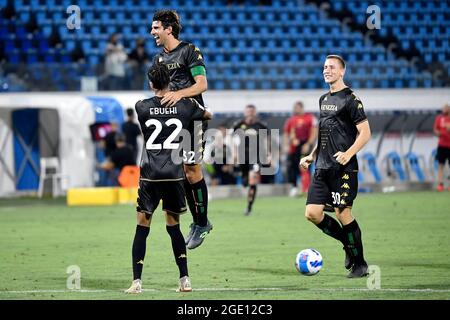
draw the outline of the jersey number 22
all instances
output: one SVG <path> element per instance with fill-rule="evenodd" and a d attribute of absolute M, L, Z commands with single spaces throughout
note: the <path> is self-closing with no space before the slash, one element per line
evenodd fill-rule
<path fill-rule="evenodd" d="M 146 149 L 150 150 L 173 149 L 179 149 L 179 143 L 173 143 L 173 141 L 178 135 L 182 129 L 182 123 L 179 119 L 171 118 L 166 121 L 164 125 L 169 126 L 175 125 L 175 129 L 167 138 L 163 143 L 153 143 L 162 130 L 162 125 L 160 121 L 155 119 L 150 119 L 145 122 L 146 127 L 155 126 L 155 129 L 150 136 L 146 144 Z"/>

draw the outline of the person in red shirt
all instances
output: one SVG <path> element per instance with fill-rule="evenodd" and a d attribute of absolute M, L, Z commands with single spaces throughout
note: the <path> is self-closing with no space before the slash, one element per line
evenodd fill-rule
<path fill-rule="evenodd" d="M 437 152 L 437 159 L 439 164 L 438 171 L 438 182 L 437 191 L 444 191 L 444 167 L 447 160 L 450 165 L 450 105 L 446 104 L 442 109 L 442 113 L 436 117 L 434 125 L 434 132 L 439 138 Z M 450 192 L 450 185 L 448 188 Z"/>
<path fill-rule="evenodd" d="M 299 170 L 299 164 L 300 158 L 310 152 L 317 137 L 317 119 L 311 114 L 304 112 L 304 107 L 302 102 L 299 101 L 294 104 L 293 111 L 293 115 L 285 122 L 283 139 L 284 141 L 284 149 L 287 154 L 287 163 L 288 181 L 292 184 L 292 188 L 290 192 L 290 196 L 295 196 L 299 194 L 297 183 L 299 175 L 301 176 L 302 186 L 301 192 L 306 192 L 309 186 L 310 175 L 308 171 L 304 169 Z"/>

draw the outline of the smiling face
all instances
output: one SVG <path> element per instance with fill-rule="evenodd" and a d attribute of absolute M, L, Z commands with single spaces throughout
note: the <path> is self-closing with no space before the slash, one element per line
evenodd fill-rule
<path fill-rule="evenodd" d="M 152 24 L 152 28 L 150 33 L 155 40 L 157 46 L 164 46 L 166 43 L 168 38 L 172 33 L 172 27 L 164 28 L 161 22 L 162 21 L 153 21 Z"/>
<path fill-rule="evenodd" d="M 333 84 L 337 82 L 338 81 L 343 79 L 345 73 L 345 69 L 342 65 L 342 64 L 338 59 L 334 58 L 327 58 L 324 64 L 323 71 L 323 73 L 324 79 L 327 84 Z"/>

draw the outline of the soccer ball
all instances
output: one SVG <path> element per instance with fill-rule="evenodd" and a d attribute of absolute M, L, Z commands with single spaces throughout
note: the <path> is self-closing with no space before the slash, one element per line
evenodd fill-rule
<path fill-rule="evenodd" d="M 318 273 L 322 268 L 323 264 L 323 260 L 321 254 L 317 250 L 311 249 L 304 249 L 297 254 L 295 262 L 295 266 L 298 271 L 299 272 L 304 275 L 314 275 Z"/>

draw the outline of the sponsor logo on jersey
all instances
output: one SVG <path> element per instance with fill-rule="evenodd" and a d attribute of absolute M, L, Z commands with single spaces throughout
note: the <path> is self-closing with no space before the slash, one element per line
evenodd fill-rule
<path fill-rule="evenodd" d="M 167 64 L 168 70 L 172 70 L 175 69 L 180 68 L 180 64 L 178 63 L 169 63 L 171 64 Z"/>
<path fill-rule="evenodd" d="M 337 105 L 333 105 L 323 104 L 325 105 L 321 105 L 321 110 L 324 111 L 337 111 L 338 108 Z"/>

